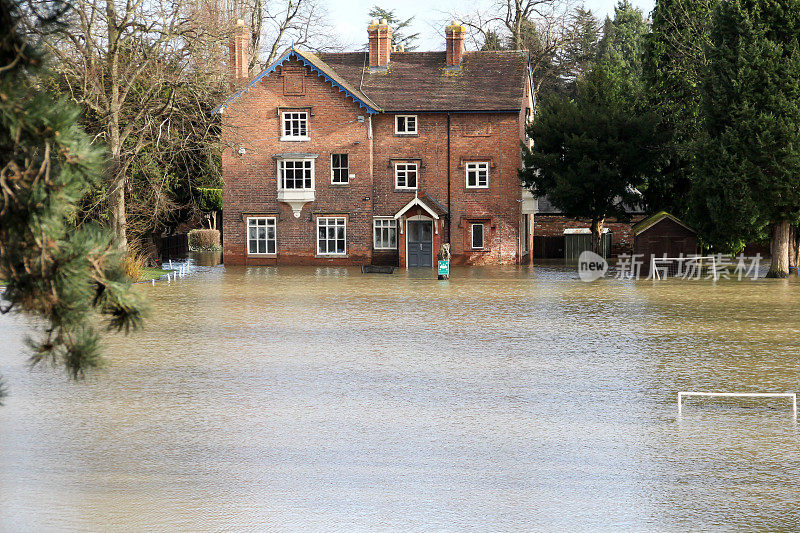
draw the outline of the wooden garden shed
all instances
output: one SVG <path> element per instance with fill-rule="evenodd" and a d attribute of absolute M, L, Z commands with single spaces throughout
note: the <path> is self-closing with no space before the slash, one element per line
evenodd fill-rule
<path fill-rule="evenodd" d="M 696 231 L 676 217 L 666 212 L 662 211 L 651 216 L 639 222 L 633 226 L 634 242 L 634 254 L 639 254 L 643 262 L 643 271 L 649 271 L 651 256 L 661 257 L 665 256 L 672 257 L 686 256 L 698 253 L 698 241 Z"/>

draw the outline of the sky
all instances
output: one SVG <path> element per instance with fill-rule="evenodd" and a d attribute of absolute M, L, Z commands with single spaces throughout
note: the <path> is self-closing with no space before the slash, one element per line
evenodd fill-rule
<path fill-rule="evenodd" d="M 405 0 L 401 2 L 386 0 L 328 0 L 327 4 L 330 16 L 344 43 L 348 45 L 348 49 L 360 49 L 367 39 L 366 28 L 369 21 L 368 12 L 376 3 L 385 9 L 394 9 L 398 18 L 405 19 L 415 16 L 411 33 L 419 31 L 418 51 L 444 50 L 443 28 L 451 19 L 450 12 L 469 12 L 492 5 L 493 0 Z M 612 15 L 616 0 L 585 0 L 585 7 L 592 10 L 601 21 L 607 15 Z M 648 16 L 654 5 L 654 0 L 630 0 Z"/>

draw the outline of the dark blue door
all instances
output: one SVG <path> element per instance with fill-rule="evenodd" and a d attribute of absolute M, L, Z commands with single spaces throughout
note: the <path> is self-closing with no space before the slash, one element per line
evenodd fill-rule
<path fill-rule="evenodd" d="M 432 221 L 409 221 L 407 229 L 408 233 L 408 267 L 433 267 L 432 238 Z"/>

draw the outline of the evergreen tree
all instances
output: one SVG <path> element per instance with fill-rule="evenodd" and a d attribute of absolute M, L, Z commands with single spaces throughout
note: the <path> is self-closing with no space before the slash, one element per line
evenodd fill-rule
<path fill-rule="evenodd" d="M 0 312 L 18 311 L 41 317 L 44 323 L 40 338 L 30 341 L 32 364 L 46 361 L 61 364 L 74 379 L 100 363 L 99 336 L 94 326 L 96 311 L 103 315 L 109 328 L 129 330 L 141 323 L 142 306 L 137 294 L 133 292 L 123 270 L 112 235 L 94 225 L 75 227 L 72 223 L 76 204 L 86 190 L 100 179 L 104 168 L 104 153 L 91 146 L 89 137 L 78 127 L 79 110 L 67 101 L 57 99 L 41 89 L 42 56 L 24 26 L 38 25 L 37 34 L 45 34 L 57 24 L 63 12 L 58 4 L 49 4 L 53 10 L 35 19 L 24 20 L 25 15 L 13 0 L 0 0 L 0 152 L 3 166 L 0 176 L 0 277 L 7 281 Z"/>
<path fill-rule="evenodd" d="M 378 20 L 385 19 L 392 28 L 393 32 L 392 43 L 393 46 L 403 46 L 406 51 L 410 51 L 417 48 L 415 43 L 419 37 L 419 33 L 413 33 L 405 36 L 405 31 L 409 28 L 415 17 L 411 17 L 405 20 L 400 20 L 395 14 L 395 9 L 385 9 L 376 5 L 369 12 L 369 18 Z"/>
<path fill-rule="evenodd" d="M 586 76 L 578 80 L 576 99 L 553 95 L 539 107 L 536 119 L 528 128 L 528 134 L 534 141 L 533 151 L 524 150 L 524 169 L 519 173 L 522 180 L 535 196 L 547 196 L 551 203 L 569 217 L 591 221 L 592 249 L 599 254 L 602 234 L 606 218 L 630 219 L 626 208 L 639 202 L 635 188 L 642 184 L 653 163 L 656 141 L 655 118 L 640 108 L 637 84 L 622 62 L 601 59 Z"/>
<path fill-rule="evenodd" d="M 616 62 L 622 62 L 629 71 L 637 78 L 641 76 L 642 70 L 642 61 L 644 40 L 649 31 L 648 25 L 640 9 L 635 7 L 627 0 L 620 0 L 615 8 L 613 21 L 607 18 L 604 24 L 604 33 L 599 45 L 599 53 L 600 57 Z"/>
<path fill-rule="evenodd" d="M 599 42 L 601 35 L 600 25 L 598 20 L 590 10 L 578 8 L 573 15 L 567 28 L 565 41 L 560 60 L 563 66 L 565 81 L 573 85 L 575 80 L 589 71 L 592 64 L 597 59 Z"/>
<path fill-rule="evenodd" d="M 710 37 L 711 13 L 718 0 L 657 0 L 652 17 L 651 33 L 646 36 L 643 66 L 643 79 L 649 104 L 656 112 L 659 119 L 659 129 L 666 134 L 658 171 L 649 180 L 644 193 L 646 202 L 652 210 L 665 210 L 687 217 L 687 202 L 693 163 L 691 158 L 693 144 L 699 135 L 701 108 L 701 83 L 706 67 L 706 51 Z"/>
<path fill-rule="evenodd" d="M 719 4 L 714 13 L 708 57 L 709 69 L 702 90 L 703 116 L 703 136 L 696 146 L 696 163 L 691 196 L 694 221 L 711 243 L 734 250 L 755 239 L 772 235 L 772 261 L 768 277 L 788 276 L 790 226 L 800 220 L 800 58 L 800 0 L 729 0 Z"/>
<path fill-rule="evenodd" d="M 497 32 L 492 30 L 488 30 L 485 35 L 484 42 L 481 48 L 482 51 L 499 51 L 507 49 L 503 44 L 501 39 Z"/>

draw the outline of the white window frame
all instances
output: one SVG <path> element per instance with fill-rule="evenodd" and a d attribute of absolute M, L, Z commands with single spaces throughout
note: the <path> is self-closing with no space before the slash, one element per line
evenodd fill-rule
<path fill-rule="evenodd" d="M 306 110 L 296 110 L 292 111 L 283 111 L 281 115 L 281 141 L 306 141 L 310 140 L 309 134 L 310 120 L 310 113 Z M 304 122 L 305 127 L 305 135 L 295 135 L 291 126 L 288 136 L 287 133 L 287 121 L 294 121 L 295 119 L 298 123 L 298 128 L 299 130 Z"/>
<path fill-rule="evenodd" d="M 376 250 L 397 250 L 397 222 L 394 218 L 388 217 L 375 217 L 373 220 L 373 248 Z M 388 239 L 391 242 L 389 246 L 378 245 L 378 232 L 381 231 L 381 243 Z M 391 244 L 392 230 L 394 230 L 393 237 L 393 245 Z"/>
<path fill-rule="evenodd" d="M 476 250 L 485 250 L 485 239 L 486 235 L 485 228 L 485 223 L 471 223 L 470 227 L 471 227 L 470 235 L 471 243 L 471 249 Z M 476 225 L 481 227 L 481 246 L 476 248 L 475 243 L 475 229 Z"/>
<path fill-rule="evenodd" d="M 332 153 L 330 158 L 331 164 L 331 184 L 336 185 L 349 185 L 349 153 Z M 347 156 L 347 166 L 345 167 L 337 166 L 339 167 L 334 167 L 334 156 Z M 344 181 L 334 181 L 335 175 L 334 169 L 344 170 Z"/>
<path fill-rule="evenodd" d="M 419 163 L 415 162 L 397 162 L 395 165 L 395 189 L 412 190 L 417 190 L 419 183 Z M 414 169 L 415 184 L 413 187 L 408 185 L 408 171 L 412 165 Z M 400 177 L 402 173 L 404 181 L 404 185 L 400 185 Z M 399 170 L 402 165 L 403 170 Z"/>
<path fill-rule="evenodd" d="M 395 134 L 400 135 L 414 135 L 418 134 L 418 126 L 419 124 L 418 115 L 395 115 Z M 408 127 L 409 120 L 407 119 L 413 119 L 413 130 Z M 400 129 L 400 121 L 401 117 L 403 119 L 404 127 L 402 131 Z"/>
<path fill-rule="evenodd" d="M 345 256 L 347 253 L 347 217 L 337 216 L 318 216 L 316 222 L 317 255 L 322 256 Z M 344 227 L 344 247 L 342 252 L 323 252 L 320 245 L 321 241 L 319 233 L 321 225 L 327 228 L 331 227 L 328 221 L 335 221 L 333 228 Z M 326 250 L 327 248 L 327 243 L 331 240 L 328 236 L 326 231 Z M 338 237 L 334 236 L 333 241 L 338 240 Z M 325 224 L 321 223 L 325 220 Z"/>
<path fill-rule="evenodd" d="M 469 189 L 487 189 L 489 186 L 490 162 L 466 162 L 465 165 L 466 187 Z M 475 173 L 475 185 L 470 185 L 470 174 Z M 480 180 L 481 173 L 485 173 L 484 183 L 482 185 Z"/>
<path fill-rule="evenodd" d="M 312 157 L 307 159 L 280 159 L 277 161 L 278 171 L 278 186 L 279 190 L 313 191 L 315 190 L 315 161 Z M 305 187 L 305 177 L 303 180 L 303 187 L 298 188 L 294 187 L 289 188 L 285 187 L 285 172 L 287 163 L 303 163 L 304 168 L 308 162 L 309 163 L 310 173 L 310 187 Z"/>
<path fill-rule="evenodd" d="M 276 255 L 277 251 L 277 218 L 273 216 L 253 216 L 251 217 L 246 217 L 246 239 L 247 255 L 269 256 Z M 251 227 L 259 227 L 258 221 L 264 221 L 263 227 L 265 227 L 264 252 L 252 251 L 250 247 L 251 243 L 250 232 Z M 273 231 L 273 235 L 272 239 L 269 238 L 269 230 L 271 227 Z M 273 251 L 269 252 L 269 246 L 270 240 L 273 244 Z M 251 225 L 251 221 L 257 223 Z M 261 239 L 255 239 L 257 242 Z"/>

